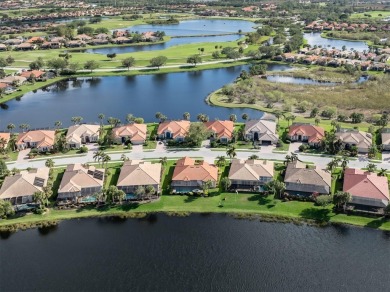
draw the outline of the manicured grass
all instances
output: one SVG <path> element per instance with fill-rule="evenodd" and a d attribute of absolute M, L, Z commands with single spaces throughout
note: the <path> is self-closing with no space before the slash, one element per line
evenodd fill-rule
<path fill-rule="evenodd" d="M 376 10 L 374 11 L 370 11 L 362 13 L 355 13 L 350 16 L 350 19 L 355 19 L 366 18 L 370 19 L 375 18 L 382 18 L 389 17 L 390 15 L 390 11 L 380 11 Z M 363 14 L 371 15 L 371 17 L 368 17 Z"/>
<path fill-rule="evenodd" d="M 2 159 L 6 162 L 13 161 L 17 160 L 17 159 L 19 152 L 15 151 L 9 151 L 5 154 L 0 154 L 0 159 Z"/>
<path fill-rule="evenodd" d="M 156 141 L 147 141 L 145 146 L 145 144 L 144 143 L 143 148 L 145 150 L 152 150 L 156 149 L 157 143 Z"/>
<path fill-rule="evenodd" d="M 202 212 L 225 213 L 256 214 L 272 216 L 277 218 L 279 216 L 294 219 L 311 219 L 319 222 L 346 223 L 361 226 L 365 226 L 377 228 L 385 230 L 390 230 L 390 221 L 381 219 L 371 218 L 360 216 L 351 216 L 343 214 L 336 214 L 332 211 L 330 206 L 325 208 L 319 207 L 310 202 L 301 202 L 295 201 L 283 202 L 271 196 L 263 196 L 255 194 L 248 194 L 223 193 L 207 197 L 202 197 L 181 195 L 164 195 L 157 201 L 152 203 L 137 205 L 132 205 L 114 206 L 101 210 L 93 208 L 86 208 L 78 210 L 55 210 L 51 209 L 44 215 L 31 215 L 13 219 L 0 221 L 0 226 L 4 226 L 10 224 L 25 224 L 37 222 L 96 216 L 123 215 L 139 212 Z"/>

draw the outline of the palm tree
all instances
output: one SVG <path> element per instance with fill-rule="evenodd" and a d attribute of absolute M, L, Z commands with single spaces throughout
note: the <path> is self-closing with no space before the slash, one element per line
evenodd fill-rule
<path fill-rule="evenodd" d="M 55 121 L 54 125 L 55 125 L 56 130 L 57 130 L 62 126 L 62 122 L 60 121 Z"/>
<path fill-rule="evenodd" d="M 375 172 L 377 167 L 374 163 L 369 163 L 367 166 L 367 171 L 370 172 Z"/>
<path fill-rule="evenodd" d="M 121 155 L 121 160 L 124 162 L 129 160 L 129 158 L 124 154 Z"/>
<path fill-rule="evenodd" d="M 129 124 L 130 123 L 134 120 L 134 115 L 130 113 L 128 115 L 127 113 L 126 120 Z"/>
<path fill-rule="evenodd" d="M 225 166 L 226 162 L 226 157 L 224 156 L 219 156 L 218 155 L 216 164 L 218 167 L 222 167 Z"/>
<path fill-rule="evenodd" d="M 267 190 L 272 193 L 279 198 L 282 198 L 282 196 L 286 188 L 286 187 L 285 183 L 278 180 L 273 180 L 269 182 L 265 185 L 265 186 Z"/>
<path fill-rule="evenodd" d="M 104 153 L 102 157 L 102 166 L 103 166 L 105 162 L 105 168 L 107 171 L 107 167 L 108 163 L 111 159 L 111 157 L 107 154 Z"/>
<path fill-rule="evenodd" d="M 210 180 L 203 182 L 202 185 L 203 194 L 206 195 L 207 195 L 209 190 L 212 186 L 213 184 L 211 180 Z"/>
<path fill-rule="evenodd" d="M 344 205 L 343 206 L 345 212 L 346 204 L 349 203 L 352 199 L 352 197 L 350 193 L 341 191 L 339 191 L 335 193 L 333 197 L 333 202 L 339 209 L 340 205 Z"/>
<path fill-rule="evenodd" d="M 7 140 L 4 138 L 0 138 L 0 153 L 3 153 L 4 154 L 6 150 L 6 147 L 5 147 L 7 143 Z"/>
<path fill-rule="evenodd" d="M 254 154 L 248 157 L 250 158 L 247 159 L 251 160 L 254 160 L 259 159 L 259 156 Z"/>
<path fill-rule="evenodd" d="M 93 154 L 93 159 L 96 161 L 98 161 L 100 167 L 100 161 L 102 158 L 104 154 L 104 152 L 100 150 L 96 151 Z"/>
<path fill-rule="evenodd" d="M 245 113 L 243 114 L 242 115 L 242 119 L 246 121 L 249 119 L 249 115 Z"/>
<path fill-rule="evenodd" d="M 38 191 L 33 193 L 33 201 L 40 205 L 40 206 L 48 204 L 47 203 L 47 198 L 44 192 L 40 191 Z"/>
<path fill-rule="evenodd" d="M 83 119 L 81 116 L 76 116 L 71 118 L 71 122 L 75 125 L 77 125 L 81 123 Z"/>
<path fill-rule="evenodd" d="M 344 172 L 348 165 L 349 161 L 348 157 L 344 156 L 343 155 L 341 162 L 341 166 L 343 170 L 343 172 Z"/>
<path fill-rule="evenodd" d="M 17 135 L 13 134 L 10 137 L 10 139 L 8 143 L 8 147 L 12 149 L 14 151 L 15 151 L 17 147 L 16 145 L 17 139 Z"/>
<path fill-rule="evenodd" d="M 338 167 L 339 166 L 340 158 L 339 158 L 336 157 L 332 159 L 327 165 L 327 170 L 330 172 L 332 172 L 334 168 Z"/>
<path fill-rule="evenodd" d="M 100 120 L 100 124 L 102 127 L 103 123 L 104 118 L 105 120 L 105 115 L 102 113 L 101 112 L 98 116 L 98 119 Z"/>
<path fill-rule="evenodd" d="M 31 126 L 25 123 L 22 124 L 20 124 L 19 127 L 23 132 L 27 131 L 30 127 Z"/>
<path fill-rule="evenodd" d="M 144 187 L 142 186 L 138 186 L 135 190 L 135 194 L 139 200 L 143 199 L 146 192 Z"/>
<path fill-rule="evenodd" d="M 183 112 L 183 119 L 185 120 L 189 120 L 190 118 L 190 113 L 189 112 L 185 112 L 184 114 Z"/>
<path fill-rule="evenodd" d="M 315 118 L 315 122 L 316 126 L 318 126 L 321 120 L 319 118 Z"/>
<path fill-rule="evenodd" d="M 10 132 L 12 135 L 12 132 L 15 127 L 16 126 L 12 123 L 11 123 L 7 125 L 7 128 Z"/>
<path fill-rule="evenodd" d="M 277 122 L 279 123 L 280 116 L 281 118 L 283 115 L 281 111 L 279 110 L 275 110 L 274 113 L 273 113 L 276 118 L 277 118 Z"/>
<path fill-rule="evenodd" d="M 45 163 L 45 166 L 49 168 L 50 168 L 54 167 L 54 163 L 53 159 L 47 159 Z"/>
<path fill-rule="evenodd" d="M 155 187 L 151 185 L 147 185 L 145 188 L 145 192 L 148 198 L 150 199 L 150 196 L 156 193 L 156 191 Z"/>
<path fill-rule="evenodd" d="M 387 172 L 387 169 L 381 168 L 379 172 L 378 171 L 378 176 L 386 176 Z"/>
<path fill-rule="evenodd" d="M 227 177 L 225 177 L 221 179 L 221 186 L 223 190 L 223 191 L 227 191 L 230 188 L 231 184 L 231 180 Z"/>
<path fill-rule="evenodd" d="M 230 158 L 231 159 L 233 158 L 237 155 L 236 150 L 236 149 L 233 145 L 231 146 L 227 149 L 226 153 Z"/>
<path fill-rule="evenodd" d="M 167 158 L 168 157 L 161 157 L 159 162 L 160 162 L 163 167 L 165 167 L 166 166 L 168 161 Z"/>

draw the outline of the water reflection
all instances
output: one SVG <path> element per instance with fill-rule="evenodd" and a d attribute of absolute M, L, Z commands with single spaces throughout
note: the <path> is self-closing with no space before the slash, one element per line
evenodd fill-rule
<path fill-rule="evenodd" d="M 40 227 L 38 228 L 38 232 L 41 236 L 45 236 L 52 233 L 56 232 L 58 229 L 58 224 L 52 224 L 54 225 Z"/>

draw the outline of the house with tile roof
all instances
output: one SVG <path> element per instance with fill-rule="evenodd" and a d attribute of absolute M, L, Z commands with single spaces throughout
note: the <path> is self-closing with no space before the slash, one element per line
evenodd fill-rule
<path fill-rule="evenodd" d="M 23 150 L 29 148 L 35 148 L 41 152 L 46 152 L 52 150 L 54 146 L 55 140 L 55 131 L 47 130 L 34 130 L 24 133 L 19 133 L 16 144 L 18 150 Z"/>
<path fill-rule="evenodd" d="M 6 177 L 1 187 L 0 192 L 0 199 L 4 200 L 8 200 L 14 205 L 20 205 L 29 203 L 33 203 L 33 193 L 43 191 L 43 187 L 47 186 L 47 182 L 49 178 L 49 168 L 43 167 L 44 168 L 33 169 L 21 171 L 20 173 Z"/>
<path fill-rule="evenodd" d="M 67 166 L 67 167 L 62 178 L 58 191 L 57 201 L 70 200 L 76 202 L 80 201 L 80 199 L 91 196 L 101 191 L 103 187 L 105 170 L 103 169 L 99 169 L 93 166 L 87 166 L 80 164 L 71 164 Z"/>
<path fill-rule="evenodd" d="M 388 180 L 386 176 L 379 176 L 375 173 L 372 173 L 365 171 L 359 169 L 347 168 L 344 173 L 343 191 L 352 194 L 352 199 L 351 204 L 358 208 L 374 207 L 375 208 L 385 208 L 389 203 L 389 191 Z"/>
<path fill-rule="evenodd" d="M 276 144 L 278 142 L 279 138 L 278 134 L 276 134 L 276 122 L 271 120 L 264 120 L 262 119 L 258 120 L 250 120 L 245 123 L 245 138 L 257 144 L 264 145 Z"/>
<path fill-rule="evenodd" d="M 4 133 L 0 132 L 0 148 L 5 148 L 3 149 L 7 148 L 9 142 L 11 135 L 10 137 L 10 133 Z"/>
<path fill-rule="evenodd" d="M 384 128 L 381 133 L 382 149 L 385 151 L 390 151 L 390 129 L 388 128 Z"/>
<path fill-rule="evenodd" d="M 217 140 L 218 140 L 222 143 L 228 144 L 233 138 L 234 124 L 232 121 L 228 120 L 223 121 L 215 120 L 216 121 L 212 121 L 206 122 L 204 124 L 208 131 L 210 131 L 211 135 L 210 139 Z"/>
<path fill-rule="evenodd" d="M 161 139 L 172 139 L 178 141 L 184 141 L 184 140 L 188 133 L 190 126 L 190 121 L 184 120 L 180 120 L 182 121 L 167 121 L 159 124 L 157 132 L 158 137 Z"/>
<path fill-rule="evenodd" d="M 33 74 L 34 78 L 40 79 L 39 78 L 43 77 L 43 74 L 44 76 L 46 72 L 39 70 L 27 70 L 29 71 L 24 71 L 19 74 L 20 76 L 24 77 L 28 80 L 31 79 L 31 78 Z"/>
<path fill-rule="evenodd" d="M 247 160 L 233 159 L 230 168 L 228 176 L 231 182 L 231 188 L 235 189 L 255 191 L 260 191 L 264 190 L 261 187 L 272 180 L 274 175 L 274 164 L 272 161 L 262 160 Z"/>
<path fill-rule="evenodd" d="M 133 123 L 114 128 L 112 132 L 116 143 L 125 144 L 123 143 L 131 142 L 131 144 L 136 145 L 144 144 L 147 138 L 147 128 L 146 124 L 141 124 Z"/>
<path fill-rule="evenodd" d="M 372 135 L 369 133 L 357 130 L 351 129 L 341 129 L 340 131 L 336 132 L 335 136 L 336 134 L 337 139 L 341 140 L 346 150 L 349 150 L 351 147 L 356 146 L 359 153 L 368 153 L 369 149 L 372 145 Z"/>
<path fill-rule="evenodd" d="M 117 184 L 118 190 L 123 190 L 126 194 L 126 199 L 134 199 L 137 187 L 153 186 L 158 194 L 161 192 L 161 183 L 162 167 L 161 163 L 151 163 L 150 161 L 134 160 L 128 160 L 130 161 L 125 161 L 121 169 Z"/>
<path fill-rule="evenodd" d="M 100 133 L 100 126 L 98 125 L 86 124 L 83 124 L 79 125 L 74 125 L 70 127 L 69 128 L 66 135 L 66 143 L 69 148 L 79 148 L 83 145 L 81 144 L 92 143 L 97 143 L 99 139 Z"/>
<path fill-rule="evenodd" d="M 208 163 L 204 161 L 197 163 L 192 158 L 184 157 L 177 161 L 172 178 L 171 187 L 174 192 L 188 192 L 192 191 L 196 189 L 202 189 L 203 182 L 212 181 L 212 188 L 216 187 L 218 179 L 218 168 L 214 165 Z"/>
<path fill-rule="evenodd" d="M 324 137 L 325 136 L 325 132 L 323 128 L 309 124 L 294 123 L 289 127 L 289 131 L 287 135 L 288 138 L 293 142 L 306 142 L 311 146 L 318 146 L 321 141 Z"/>
<path fill-rule="evenodd" d="M 308 167 L 303 163 L 297 160 L 288 164 L 286 169 L 284 181 L 286 185 L 286 192 L 293 195 L 305 196 L 309 196 L 314 193 L 323 194 L 330 194 L 331 184 L 331 174 L 328 172 L 317 167 L 311 168 Z"/>

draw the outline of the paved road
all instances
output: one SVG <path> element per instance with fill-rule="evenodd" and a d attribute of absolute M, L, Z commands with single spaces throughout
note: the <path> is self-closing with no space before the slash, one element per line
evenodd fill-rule
<path fill-rule="evenodd" d="M 184 156 L 197 157 L 201 157 L 210 162 L 215 160 L 217 156 L 226 155 L 226 151 L 212 151 L 208 148 L 203 147 L 198 150 L 168 150 L 160 146 L 158 150 L 145 152 L 135 151 L 125 153 L 129 159 L 158 159 L 165 156 L 169 159 L 176 159 Z M 260 159 L 277 160 L 281 161 L 285 159 L 286 154 L 282 153 L 272 153 L 267 147 L 263 147 L 258 151 L 237 151 L 237 158 L 245 159 L 254 154 L 258 155 Z M 55 165 L 65 165 L 75 163 L 86 163 L 94 162 L 93 155 L 93 150 L 97 147 L 89 147 L 92 149 L 84 156 L 72 157 L 54 158 Z M 329 157 L 323 157 L 316 155 L 308 155 L 298 154 L 299 159 L 305 162 L 310 162 L 320 167 L 326 168 L 327 163 L 333 158 Z M 15 167 L 19 169 L 25 169 L 29 167 L 43 167 L 45 163 L 45 160 L 19 160 L 15 162 L 7 165 L 11 169 Z M 351 160 L 348 167 L 361 168 L 365 168 L 369 162 L 367 157 L 362 156 L 355 160 Z M 121 158 L 122 152 L 110 154 L 112 161 L 119 161 Z M 387 161 L 377 164 L 377 168 L 384 168 L 390 170 L 390 163 Z"/>

